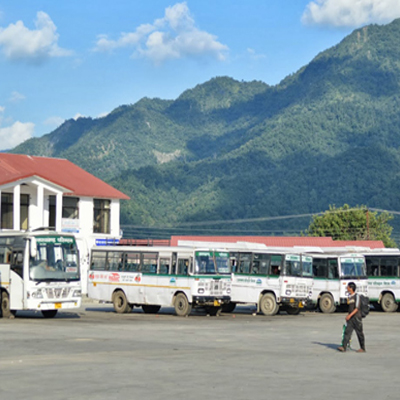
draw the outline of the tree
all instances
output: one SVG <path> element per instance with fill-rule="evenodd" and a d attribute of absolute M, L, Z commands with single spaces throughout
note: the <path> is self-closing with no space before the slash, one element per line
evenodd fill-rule
<path fill-rule="evenodd" d="M 391 237 L 393 228 L 388 222 L 393 219 L 393 215 L 386 212 L 379 213 L 370 211 L 366 206 L 359 206 L 352 208 L 346 204 L 342 207 L 338 208 L 330 205 L 328 210 L 321 215 L 314 216 L 305 235 L 318 237 L 325 236 L 330 236 L 335 240 L 382 240 L 386 247 L 398 247 Z"/>

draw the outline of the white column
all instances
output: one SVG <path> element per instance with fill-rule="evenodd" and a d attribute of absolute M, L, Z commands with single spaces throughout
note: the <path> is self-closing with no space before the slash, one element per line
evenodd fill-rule
<path fill-rule="evenodd" d="M 16 230 L 20 230 L 20 189 L 21 187 L 22 186 L 18 185 L 14 187 L 13 194 L 13 229 Z"/>
<path fill-rule="evenodd" d="M 63 196 L 62 193 L 58 193 L 56 196 L 56 231 L 59 232 L 61 231 L 62 215 L 62 200 Z"/>
<path fill-rule="evenodd" d="M 44 188 L 42 185 L 38 185 L 37 188 L 37 213 L 36 222 L 38 225 L 36 228 L 47 226 L 49 224 L 44 224 Z"/>

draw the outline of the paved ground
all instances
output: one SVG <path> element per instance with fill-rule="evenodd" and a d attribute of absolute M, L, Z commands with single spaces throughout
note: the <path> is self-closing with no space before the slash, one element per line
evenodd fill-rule
<path fill-rule="evenodd" d="M 394 400 L 399 398 L 400 381 L 398 369 L 400 364 L 399 340 L 400 312 L 390 315 L 372 311 L 365 321 L 367 354 L 358 354 L 353 351 L 342 354 L 335 350 L 341 339 L 341 332 L 345 314 L 326 315 L 312 312 L 303 313 L 298 316 L 279 315 L 274 317 L 252 316 L 250 308 L 241 308 L 233 314 L 224 314 L 220 317 L 208 317 L 198 312 L 187 318 L 174 317 L 172 309 L 163 309 L 159 315 L 146 315 L 138 310 L 126 315 L 115 314 L 111 305 L 86 302 L 77 312 L 62 312 L 54 319 L 44 320 L 39 313 L 20 312 L 14 320 L 0 320 L 0 400 L 35 399 L 175 399 L 298 399 L 361 399 Z M 357 350 L 358 344 L 354 336 L 353 345 Z"/>

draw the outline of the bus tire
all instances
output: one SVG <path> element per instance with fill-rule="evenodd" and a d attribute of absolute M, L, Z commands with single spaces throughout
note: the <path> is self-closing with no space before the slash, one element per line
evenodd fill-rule
<path fill-rule="evenodd" d="M 395 301 L 394 296 L 390 293 L 385 293 L 382 297 L 380 304 L 384 312 L 394 312 L 397 310 L 398 306 L 398 305 Z"/>
<path fill-rule="evenodd" d="M 2 317 L 4 318 L 8 318 L 12 317 L 13 314 L 10 309 L 10 303 L 9 294 L 5 291 L 3 290 L 1 293 L 1 307 Z"/>
<path fill-rule="evenodd" d="M 296 307 L 288 307 L 284 310 L 286 311 L 288 315 L 296 315 L 300 314 L 300 308 Z"/>
<path fill-rule="evenodd" d="M 43 310 L 41 311 L 44 318 L 54 318 L 56 315 L 58 311 L 59 310 L 53 309 L 55 310 Z"/>
<path fill-rule="evenodd" d="M 336 309 L 336 307 L 332 296 L 328 293 L 324 293 L 321 297 L 319 301 L 319 307 L 322 313 L 334 313 Z"/>
<path fill-rule="evenodd" d="M 222 306 L 222 312 L 226 313 L 230 313 L 234 311 L 236 307 L 236 303 L 232 302 L 225 304 Z"/>
<path fill-rule="evenodd" d="M 175 297 L 174 301 L 174 305 L 175 311 L 177 316 L 184 317 L 188 316 L 190 314 L 192 307 L 184 293 L 178 293 Z"/>
<path fill-rule="evenodd" d="M 157 305 L 142 305 L 142 309 L 144 313 L 149 314 L 156 314 L 160 310 L 161 306 Z"/>
<path fill-rule="evenodd" d="M 128 302 L 126 296 L 124 292 L 120 290 L 118 290 L 113 294 L 112 299 L 115 311 L 118 313 L 129 313 L 132 309 L 132 308 Z"/>
<path fill-rule="evenodd" d="M 267 316 L 272 316 L 277 314 L 279 310 L 279 306 L 276 302 L 275 296 L 271 293 L 265 293 L 260 299 L 259 304 L 259 308 L 262 313 Z"/>

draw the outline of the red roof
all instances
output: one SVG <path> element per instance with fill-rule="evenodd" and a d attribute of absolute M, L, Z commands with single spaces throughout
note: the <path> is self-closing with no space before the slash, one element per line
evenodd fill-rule
<path fill-rule="evenodd" d="M 64 188 L 71 191 L 65 194 L 70 195 L 128 200 L 129 197 L 66 159 L 39 157 L 24 155 L 19 155 L 4 153 L 0 153 L 0 185 L 10 183 L 18 180 L 35 176 L 39 177 Z"/>
<path fill-rule="evenodd" d="M 340 247 L 351 246 L 375 248 L 383 248 L 385 247 L 382 241 L 378 240 L 346 241 L 335 241 L 330 237 L 278 237 L 256 236 L 171 236 L 171 246 L 175 246 L 178 245 L 178 241 L 198 241 L 224 243 L 230 243 L 245 242 L 265 244 L 266 246 L 275 247 L 288 247 L 301 246 L 324 247 Z"/>

